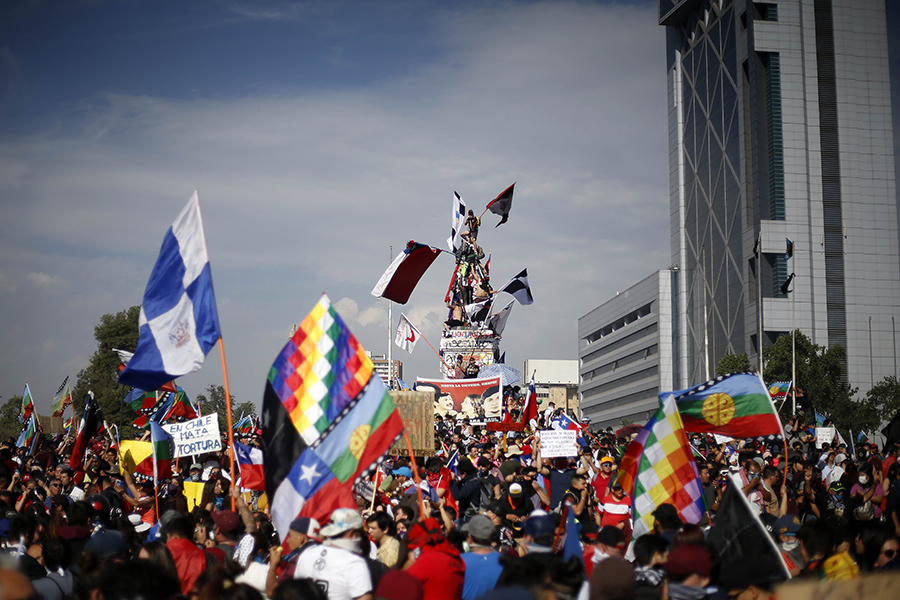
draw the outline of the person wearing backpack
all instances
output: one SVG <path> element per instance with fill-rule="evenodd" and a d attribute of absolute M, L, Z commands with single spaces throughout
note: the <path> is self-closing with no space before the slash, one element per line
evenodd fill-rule
<path fill-rule="evenodd" d="M 482 513 L 491 500 L 492 488 L 489 481 L 479 475 L 478 470 L 468 458 L 459 459 L 458 470 L 459 474 L 456 479 L 450 482 L 450 493 L 459 506 L 458 524 L 461 526 L 465 524 L 476 514 Z"/>

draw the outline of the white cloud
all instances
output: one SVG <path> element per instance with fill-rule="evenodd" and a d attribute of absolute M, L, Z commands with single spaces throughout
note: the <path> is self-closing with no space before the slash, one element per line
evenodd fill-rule
<path fill-rule="evenodd" d="M 64 281 L 61 277 L 48 275 L 42 272 L 38 273 L 31 272 L 26 275 L 26 279 L 36 287 L 43 289 L 50 289 L 55 288 L 63 284 Z"/>
<path fill-rule="evenodd" d="M 668 262 L 668 187 L 664 30 L 655 23 L 654 6 L 530 3 L 457 6 L 434 17 L 437 55 L 411 72 L 359 86 L 290 89 L 241 97 L 170 100 L 149 96 L 103 95 L 86 101 L 75 122 L 27 139 L 0 138 L 0 165 L 13 164 L 0 227 L 0 255 L 41 290 L 64 284 L 57 271 L 79 284 L 71 296 L 39 309 L 30 298 L 0 299 L 0 314 L 55 330 L 60 345 L 77 357 L 93 352 L 92 330 L 100 315 L 138 304 L 164 234 L 195 188 L 199 191 L 234 392 L 238 398 L 259 401 L 261 384 L 292 323 L 299 323 L 325 290 L 366 348 L 382 354 L 389 343 L 386 304 L 368 293 L 394 254 L 410 239 L 441 246 L 449 233 L 450 196 L 455 189 L 478 210 L 513 181 L 518 182 L 510 222 L 496 229 L 497 216 L 486 214 L 480 240 L 491 253 L 495 286 L 527 266 L 536 304 L 515 309 L 503 342 L 510 364 L 532 357 L 574 358 L 577 317 Z M 394 323 L 404 311 L 436 347 L 446 312 L 443 299 L 453 267 L 451 257 L 441 256 L 422 280 L 407 306 L 394 306 Z M 435 376 L 437 359 L 427 347 L 404 359 L 407 376 Z M 297 9 L 285 3 L 252 15 L 250 3 L 234 3 L 234 11 L 255 18 L 291 18 Z M 24 357 L 0 371 L 0 381 L 27 369 Z M 220 378 L 213 363 L 192 378 Z M 0 274 L 0 293 L 12 284 Z"/>

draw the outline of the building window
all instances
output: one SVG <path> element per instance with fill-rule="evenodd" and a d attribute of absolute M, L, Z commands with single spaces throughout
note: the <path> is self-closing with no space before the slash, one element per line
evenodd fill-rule
<path fill-rule="evenodd" d="M 757 10 L 759 15 L 759 20 L 778 22 L 777 4 L 769 4 L 758 2 L 754 2 L 754 6 Z"/>
<path fill-rule="evenodd" d="M 782 112 L 780 70 L 780 56 L 776 53 L 761 54 L 764 69 L 766 105 L 767 145 L 768 154 L 769 198 L 770 204 L 769 219 L 784 221 L 785 217 L 784 170 Z"/>

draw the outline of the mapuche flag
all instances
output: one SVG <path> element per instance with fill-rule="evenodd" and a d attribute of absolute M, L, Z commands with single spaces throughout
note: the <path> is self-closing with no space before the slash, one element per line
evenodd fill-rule
<path fill-rule="evenodd" d="M 695 433 L 713 433 L 740 439 L 765 436 L 783 436 L 783 428 L 765 384 L 759 375 L 754 373 L 736 373 L 722 376 L 684 391 L 659 394 L 661 399 L 669 394 L 674 395 L 686 430 Z"/>
<path fill-rule="evenodd" d="M 674 396 L 670 392 L 661 403 L 660 408 L 629 445 L 623 457 L 616 482 L 629 494 L 633 502 L 634 534 L 635 538 L 652 531 L 654 510 L 662 504 L 673 504 L 684 522 L 695 524 L 699 522 L 705 509 L 702 488 L 697 467 L 691 451 Z"/>
<path fill-rule="evenodd" d="M 300 515 L 312 517 L 323 523 L 334 509 L 342 507 L 356 508 L 351 492 L 354 483 L 366 476 L 401 434 L 403 423 L 391 397 L 365 351 L 334 309 L 328 297 L 323 295 L 275 360 L 267 378 L 262 408 L 262 433 L 266 486 L 273 521 L 282 539 L 287 533 L 291 522 Z"/>
<path fill-rule="evenodd" d="M 93 392 L 89 391 L 81 421 L 79 425 L 76 440 L 73 448 L 69 466 L 77 470 L 81 469 L 83 459 L 87 448 L 93 437 L 97 435 L 104 430 L 104 420 L 102 412 L 99 406 L 95 401 Z"/>
<path fill-rule="evenodd" d="M 150 426 L 152 448 L 154 485 L 158 485 L 159 480 L 171 478 L 172 474 L 172 462 L 175 452 L 175 444 L 173 436 L 163 429 L 158 423 L 151 421 Z"/>
<path fill-rule="evenodd" d="M 22 399 L 22 406 L 21 410 L 20 421 L 24 423 L 29 419 L 34 410 L 33 399 L 30 390 L 29 385 L 26 383 Z"/>
<path fill-rule="evenodd" d="M 69 377 L 67 376 L 57 391 L 51 408 L 52 417 L 61 417 L 66 408 L 72 403 L 72 398 L 71 389 L 69 383 Z"/>

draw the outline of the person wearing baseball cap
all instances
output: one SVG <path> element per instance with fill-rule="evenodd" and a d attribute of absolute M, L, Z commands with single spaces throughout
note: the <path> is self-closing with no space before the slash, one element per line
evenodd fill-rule
<path fill-rule="evenodd" d="M 615 460 L 609 456 L 603 456 L 600 460 L 600 472 L 594 477 L 592 484 L 596 491 L 596 496 L 602 500 L 609 493 L 611 485 L 615 478 L 614 472 Z"/>
<path fill-rule="evenodd" d="M 509 485 L 508 492 L 501 497 L 498 506 L 499 513 L 504 525 L 510 528 L 516 538 L 522 537 L 522 524 L 533 509 L 529 502 L 526 502 L 524 489 L 520 482 L 514 482 Z"/>
<path fill-rule="evenodd" d="M 291 522 L 288 534 L 285 540 L 288 549 L 288 553 L 282 557 L 283 546 L 274 546 L 269 550 L 270 557 L 269 568 L 266 581 L 266 595 L 271 598 L 278 584 L 294 578 L 297 561 L 300 555 L 311 548 L 318 545 L 319 532 L 320 526 L 316 519 L 307 517 L 299 517 Z"/>
<path fill-rule="evenodd" d="M 805 561 L 801 552 L 799 545 L 799 541 L 796 536 L 801 527 L 800 521 L 797 516 L 788 514 L 777 519 L 774 524 L 772 530 L 772 537 L 775 538 L 783 558 L 792 576 L 797 576 L 805 565 Z"/>
<path fill-rule="evenodd" d="M 367 540 L 363 520 L 358 511 L 348 508 L 339 508 L 332 512 L 329 522 L 318 532 L 324 539 L 323 544 L 300 554 L 294 573 L 294 579 L 311 578 L 327 585 L 329 598 L 355 599 L 365 596 L 370 598 L 373 587 L 372 578 L 368 565 L 362 554 L 362 539 Z"/>
<path fill-rule="evenodd" d="M 662 565 L 668 576 L 668 597 L 673 600 L 697 600 L 706 596 L 702 589 L 709 585 L 712 566 L 712 561 L 708 552 L 701 546 L 694 544 L 683 544 L 673 548 L 669 553 L 667 561 Z"/>
<path fill-rule="evenodd" d="M 464 583 L 462 595 L 462 600 L 472 600 L 494 589 L 504 567 L 500 563 L 500 553 L 493 549 L 491 545 L 494 535 L 494 524 L 487 516 L 479 514 L 474 516 L 462 529 L 468 535 L 467 540 L 470 551 L 460 555 L 465 565 Z"/>

